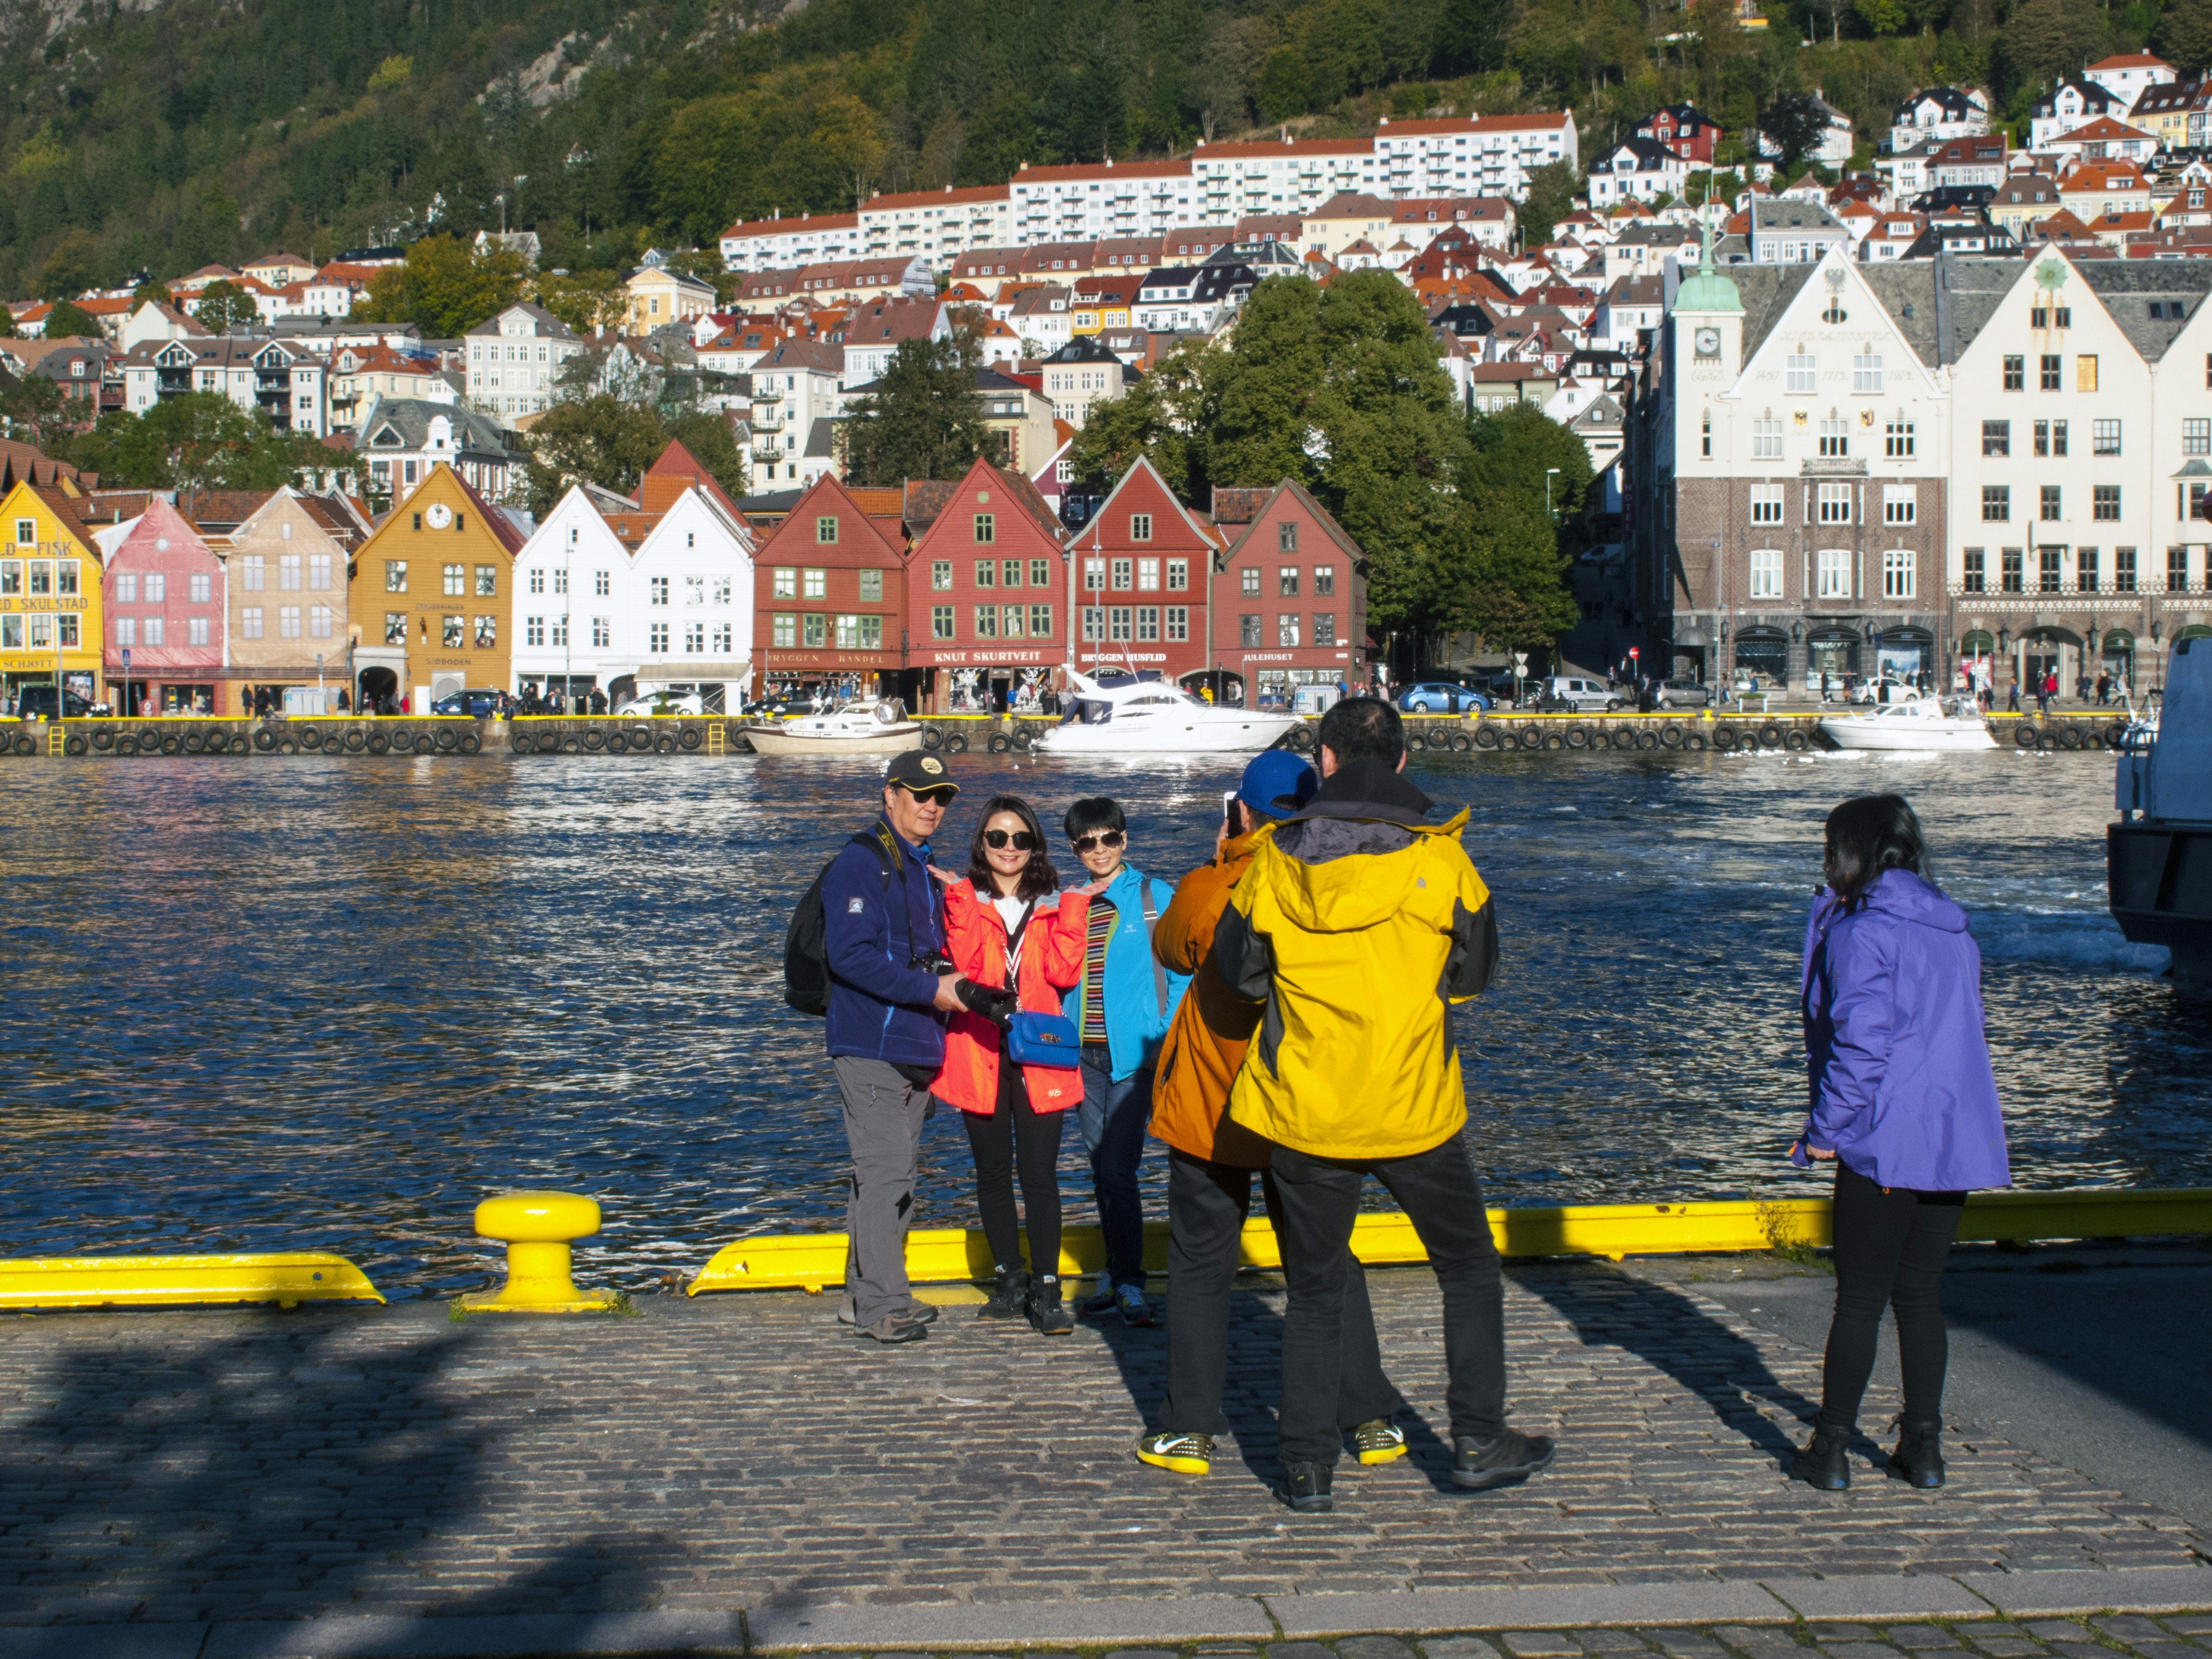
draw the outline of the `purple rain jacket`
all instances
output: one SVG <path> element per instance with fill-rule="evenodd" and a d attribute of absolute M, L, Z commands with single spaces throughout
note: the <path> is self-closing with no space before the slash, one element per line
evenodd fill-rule
<path fill-rule="evenodd" d="M 2010 1185 L 2004 1130 L 1985 1037 L 1979 957 L 1963 909 L 1926 880 L 1908 872 L 1891 869 L 1869 884 L 1864 905 L 1850 915 L 1825 890 L 1813 905 L 1804 945 L 1802 1008 L 1808 1059 L 1810 1109 L 1802 1144 L 1834 1151 L 1842 1164 L 1884 1187 L 1949 1192 Z M 1802 1149 L 1792 1152 L 1794 1163 L 1809 1163 Z"/>

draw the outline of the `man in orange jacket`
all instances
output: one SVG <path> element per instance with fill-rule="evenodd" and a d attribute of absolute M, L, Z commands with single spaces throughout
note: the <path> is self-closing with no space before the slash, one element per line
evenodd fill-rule
<path fill-rule="evenodd" d="M 1229 1094 L 1262 1010 L 1240 1000 L 1217 972 L 1200 972 L 1212 951 L 1214 933 L 1237 880 L 1250 864 L 1261 830 L 1304 805 L 1319 784 L 1311 766 L 1288 751 L 1269 750 L 1247 765 L 1236 798 L 1240 833 L 1230 837 L 1224 821 L 1213 860 L 1188 874 L 1154 929 L 1154 952 L 1170 971 L 1194 975 L 1159 1052 L 1151 1132 L 1170 1147 L 1169 1387 L 1159 1430 L 1141 1436 L 1135 1449 L 1141 1462 L 1181 1473 L 1203 1474 L 1210 1466 L 1213 1437 L 1228 1428 L 1224 1409 L 1231 1296 L 1256 1172 L 1269 1216 L 1277 1213 L 1267 1141 L 1228 1119 Z M 1339 1422 L 1352 1431 L 1361 1463 L 1384 1464 L 1406 1453 L 1406 1437 L 1390 1420 L 1404 1402 L 1383 1372 L 1364 1276 L 1355 1259 L 1346 1278 Z"/>

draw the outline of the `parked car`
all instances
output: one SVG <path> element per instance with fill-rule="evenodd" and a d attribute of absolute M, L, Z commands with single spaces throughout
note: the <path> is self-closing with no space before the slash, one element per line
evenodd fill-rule
<path fill-rule="evenodd" d="M 1884 676 L 1860 683 L 1850 693 L 1850 702 L 1866 704 L 1886 703 L 1915 700 L 1921 695 L 1911 683 L 1893 676 Z"/>
<path fill-rule="evenodd" d="M 55 689 L 52 684 L 25 686 L 19 693 L 15 717 L 23 720 L 52 720 L 55 714 Z M 74 691 L 69 691 L 64 702 L 65 718 L 76 719 L 108 712 L 107 705 L 93 702 Z"/>
<path fill-rule="evenodd" d="M 449 695 L 434 703 L 429 712 L 436 715 L 466 715 L 478 719 L 490 718 L 496 714 L 501 693 L 493 689 L 465 689 Z"/>
<path fill-rule="evenodd" d="M 615 712 L 622 717 L 698 716 L 703 714 L 703 702 L 700 694 L 693 693 L 678 696 L 665 693 L 652 693 L 627 703 Z"/>
<path fill-rule="evenodd" d="M 1491 698 L 1472 688 L 1452 682 L 1432 680 L 1418 683 L 1407 688 L 1398 698 L 1398 706 L 1406 712 L 1429 714 L 1457 714 L 1471 711 L 1488 711 L 1493 705 Z"/>
<path fill-rule="evenodd" d="M 1655 702 L 1659 709 L 1710 707 L 1713 700 L 1711 688 L 1696 681 L 1677 679 L 1664 682 L 1656 690 Z"/>
<path fill-rule="evenodd" d="M 1606 683 L 1577 677 L 1554 676 L 1534 684 L 1534 692 L 1544 705 L 1563 707 L 1577 712 L 1614 712 L 1626 706 L 1626 700 Z"/>

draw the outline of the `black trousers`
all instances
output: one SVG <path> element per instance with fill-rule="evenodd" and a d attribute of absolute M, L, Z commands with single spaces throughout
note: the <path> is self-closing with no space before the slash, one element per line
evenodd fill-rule
<path fill-rule="evenodd" d="M 1266 1212 L 1281 1233 L 1280 1201 L 1272 1173 L 1216 1163 L 1170 1151 L 1168 1206 L 1170 1224 L 1168 1305 L 1169 1389 L 1159 1426 L 1168 1432 L 1221 1434 L 1229 1427 L 1222 1408 L 1228 1362 L 1230 1307 L 1243 1228 L 1249 1212 L 1253 1176 L 1260 1175 Z M 1340 1430 L 1397 1412 L 1405 1403 L 1383 1372 L 1364 1272 L 1347 1248 L 1341 1307 L 1342 1355 L 1334 1422 Z"/>
<path fill-rule="evenodd" d="M 1885 1304 L 1893 1309 L 1899 1347 L 1904 1419 L 1913 1424 L 1940 1421 L 1948 1347 L 1940 1297 L 1941 1276 L 1963 1212 L 1965 1194 L 1884 1188 L 1838 1162 L 1833 1200 L 1833 1256 L 1838 1281 L 1834 1312 L 1826 1346 L 1820 1425 L 1832 1431 L 1852 1431 L 1874 1364 L 1880 1320 Z"/>
<path fill-rule="evenodd" d="M 1282 1210 L 1278 1222 L 1290 1292 L 1284 1336 L 1279 1438 L 1284 1462 L 1334 1463 L 1341 1443 L 1335 1414 L 1344 1370 L 1344 1302 L 1350 1239 L 1365 1175 L 1380 1179 L 1411 1220 L 1427 1252 L 1442 1291 L 1448 1377 L 1447 1401 L 1453 1437 L 1490 1440 L 1504 1431 L 1504 1372 L 1501 1268 L 1479 1181 L 1461 1137 L 1455 1134 L 1437 1146 L 1409 1157 L 1371 1161 L 1329 1160 L 1278 1146 L 1272 1163 Z"/>
<path fill-rule="evenodd" d="M 1020 1264 L 1021 1215 L 1017 1211 L 1014 1189 L 1018 1170 L 1026 1219 L 1032 1271 L 1041 1275 L 1058 1274 L 1062 1218 L 1056 1168 L 1061 1138 L 1063 1112 L 1037 1113 L 1030 1103 L 1020 1068 L 1001 1053 L 995 1109 L 989 1116 L 963 1111 L 976 1170 L 978 1206 L 984 1231 L 996 1266 L 1011 1267 Z"/>

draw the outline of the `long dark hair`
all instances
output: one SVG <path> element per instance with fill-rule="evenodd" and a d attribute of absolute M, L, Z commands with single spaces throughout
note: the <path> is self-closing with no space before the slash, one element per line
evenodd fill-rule
<path fill-rule="evenodd" d="M 994 872 L 986 857 L 985 831 L 992 817 L 1007 812 L 1017 816 L 1034 839 L 1033 848 L 1014 896 L 1025 900 L 1036 899 L 1058 890 L 1059 877 L 1045 850 L 1046 842 L 1036 813 L 1023 798 L 1001 793 L 990 798 L 982 806 L 971 841 L 969 878 L 979 895 L 988 900 L 997 895 Z"/>
<path fill-rule="evenodd" d="M 1903 796 L 1888 793 L 1850 799 L 1834 807 L 1826 820 L 1824 868 L 1830 889 L 1848 911 L 1863 904 L 1867 890 L 1884 871 L 1901 868 L 1932 882 L 1933 878 L 1923 833 L 1915 813 Z"/>

